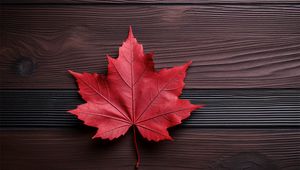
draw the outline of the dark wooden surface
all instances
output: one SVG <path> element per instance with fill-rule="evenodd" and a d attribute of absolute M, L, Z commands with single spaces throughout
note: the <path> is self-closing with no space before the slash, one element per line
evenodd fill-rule
<path fill-rule="evenodd" d="M 108 4 L 116 4 L 121 5 L 126 4 L 124 5 L 133 4 L 153 4 L 157 5 L 166 4 L 180 4 L 184 5 L 186 4 L 190 5 L 195 4 L 203 4 L 207 5 L 212 4 L 250 4 L 292 4 L 296 4 L 300 3 L 300 1 L 298 0 L 21 0 L 23 1 L 17 0 L 2 0 L 1 3 L 4 4 L 78 4 L 82 5 L 87 4 L 101 4 L 99 5 Z"/>
<path fill-rule="evenodd" d="M 288 127 L 296 127 L 300 128 L 300 89 L 288 90 L 281 89 L 281 90 L 260 89 L 258 90 L 185 90 L 181 98 L 189 99 L 196 104 L 204 104 L 207 106 L 202 109 L 197 110 L 193 112 L 191 117 L 182 124 L 186 127 L 273 127 L 277 128 Z M 0 127 L 53 127 L 80 126 L 83 124 L 76 117 L 67 112 L 67 110 L 75 109 L 77 105 L 85 103 L 80 97 L 76 90 L 1 90 L 0 103 L 2 106 L 0 109 Z"/>
<path fill-rule="evenodd" d="M 146 52 L 154 51 L 156 68 L 171 67 L 193 59 L 193 64 L 188 73 L 185 90 L 182 97 L 190 100 L 194 103 L 207 104 L 205 108 L 194 112 L 191 117 L 181 125 L 170 130 L 175 140 L 156 143 L 148 142 L 139 137 L 142 159 L 141 169 L 169 169 L 236 170 L 240 169 L 255 170 L 300 170 L 300 20 L 300 0 L 162 0 L 143 0 L 139 1 L 115 0 L 111 1 L 95 0 L 1 0 L 0 13 L 0 170 L 35 170 L 39 169 L 50 170 L 134 169 L 135 157 L 131 131 L 125 136 L 113 141 L 91 140 L 96 129 L 85 126 L 66 111 L 83 102 L 77 94 L 74 80 L 65 70 L 70 69 L 80 72 L 84 71 L 106 73 L 105 53 L 117 56 L 117 49 L 127 35 L 128 26 L 132 25 L 136 36 L 143 45 Z"/>
<path fill-rule="evenodd" d="M 116 57 L 118 48 L 127 35 L 128 26 L 133 25 L 135 36 L 143 43 L 146 52 L 155 51 L 155 61 L 157 69 L 182 64 L 189 60 L 193 60 L 186 82 L 186 88 L 204 88 L 208 89 L 221 88 L 300 88 L 300 5 L 249 5 L 165 5 L 161 6 L 133 5 L 120 6 L 116 5 L 98 6 L 81 5 L 29 6 L 1 6 L 1 29 L 0 68 L 1 74 L 0 89 L 55 89 L 59 88 L 68 89 L 76 89 L 75 84 L 72 80 L 71 76 L 67 73 L 67 69 L 72 69 L 80 72 L 84 71 L 105 73 L 107 64 L 105 55 L 110 54 Z"/>
<path fill-rule="evenodd" d="M 263 170 L 296 170 L 300 168 L 299 164 L 300 154 L 300 132 L 295 129 L 228 129 L 206 129 L 180 128 L 170 132 L 175 140 L 156 143 L 152 143 L 139 139 L 139 143 L 142 159 L 140 170 L 148 169 L 163 170 L 167 169 L 178 170 L 184 169 L 219 170 L 235 170 L 240 169 Z M 3 169 L 38 169 L 51 170 L 56 169 L 60 170 L 105 169 L 134 169 L 135 157 L 131 133 L 112 142 L 99 140 L 90 139 L 96 130 L 90 129 L 75 128 L 69 129 L 64 128 L 62 129 L 56 129 L 16 130 L 1 131 L 0 135 L 1 145 L 1 151 L 4 156 L 1 163 Z"/>

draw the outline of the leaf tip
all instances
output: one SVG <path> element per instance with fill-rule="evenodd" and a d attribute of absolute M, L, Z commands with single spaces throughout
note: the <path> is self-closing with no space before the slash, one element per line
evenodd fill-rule
<path fill-rule="evenodd" d="M 71 74 L 74 72 L 71 70 L 66 70 Z"/>
<path fill-rule="evenodd" d="M 75 114 L 73 112 L 75 111 L 73 110 L 69 110 L 66 112 L 73 114 Z"/>
<path fill-rule="evenodd" d="M 80 74 L 71 70 L 68 70 L 69 73 L 75 77 L 79 75 Z"/>
<path fill-rule="evenodd" d="M 204 104 L 200 104 L 202 105 L 194 105 L 195 107 L 195 109 L 199 109 L 205 107 L 207 105 Z"/>
<path fill-rule="evenodd" d="M 130 24 L 128 34 L 128 38 L 134 38 L 133 31 L 132 30 L 132 26 Z"/>
<path fill-rule="evenodd" d="M 202 108 L 206 106 L 205 104 L 200 104 L 202 105 L 198 105 L 198 108 Z"/>
<path fill-rule="evenodd" d="M 185 64 L 184 64 L 187 69 L 192 63 L 192 60 L 190 60 Z"/>
<path fill-rule="evenodd" d="M 192 63 L 191 59 L 190 61 L 189 61 L 181 66 L 181 68 L 182 68 L 186 71 Z"/>
<path fill-rule="evenodd" d="M 109 61 L 113 58 L 108 54 L 106 54 L 106 58 L 108 62 Z"/>

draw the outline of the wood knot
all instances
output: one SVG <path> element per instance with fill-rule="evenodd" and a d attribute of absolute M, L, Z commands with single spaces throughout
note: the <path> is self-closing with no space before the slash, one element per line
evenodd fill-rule
<path fill-rule="evenodd" d="M 275 166 L 271 160 L 270 160 L 265 156 L 258 153 L 246 152 L 244 153 L 239 153 L 228 158 L 222 159 L 217 162 L 213 168 L 213 169 L 224 170 L 277 170 L 276 166 Z"/>
<path fill-rule="evenodd" d="M 25 76 L 29 76 L 33 73 L 36 68 L 36 64 L 29 58 L 25 57 L 20 58 L 22 59 L 17 60 L 15 67 L 15 70 L 18 75 Z"/>

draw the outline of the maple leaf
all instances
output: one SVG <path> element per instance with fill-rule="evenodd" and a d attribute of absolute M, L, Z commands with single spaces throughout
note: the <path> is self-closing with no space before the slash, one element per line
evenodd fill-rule
<path fill-rule="evenodd" d="M 87 103 L 80 105 L 75 109 L 68 111 L 75 115 L 87 125 L 98 128 L 97 132 L 93 138 L 99 138 L 111 140 L 125 134 L 131 126 L 133 127 L 134 141 L 137 154 L 136 168 L 139 166 L 140 160 L 136 139 L 136 128 L 142 136 L 150 141 L 170 140 L 172 139 L 169 134 L 167 128 L 180 124 L 182 120 L 190 116 L 190 112 L 203 106 L 193 105 L 188 100 L 184 100 L 177 98 L 181 93 L 184 86 L 184 80 L 188 66 L 192 63 L 191 61 L 181 66 L 177 66 L 169 69 L 163 69 L 155 72 L 152 53 L 144 54 L 143 46 L 139 44 L 134 36 L 130 26 L 128 36 L 126 40 L 119 49 L 119 57 L 115 59 L 107 55 L 108 63 L 108 71 L 107 75 L 103 75 L 95 73 L 78 73 L 68 70 L 76 79 L 80 90 L 79 91 L 82 97 Z"/>

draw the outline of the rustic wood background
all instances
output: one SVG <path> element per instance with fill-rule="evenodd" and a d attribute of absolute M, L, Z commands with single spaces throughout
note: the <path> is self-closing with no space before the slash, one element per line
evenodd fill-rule
<path fill-rule="evenodd" d="M 0 146 L 0 170 L 29 170 L 42 169 L 46 170 L 123 169 L 134 169 L 135 154 L 130 133 L 112 142 L 101 140 L 90 140 L 96 129 L 84 126 L 84 124 L 65 111 L 75 108 L 77 104 L 83 103 L 76 91 L 76 84 L 66 70 L 70 68 L 79 72 L 85 71 L 105 73 L 107 64 L 105 54 L 117 56 L 118 48 L 127 35 L 128 26 L 132 24 L 135 35 L 144 46 L 146 52 L 155 52 L 156 69 L 182 64 L 188 60 L 194 60 L 189 70 L 182 98 L 190 99 L 194 103 L 202 103 L 208 105 L 203 109 L 193 112 L 192 116 L 181 125 L 170 130 L 175 140 L 156 143 L 146 141 L 139 136 L 142 160 L 140 169 L 163 169 L 236 170 L 240 169 L 259 170 L 300 170 L 300 0 L 143 0 L 114 0 L 110 1 L 96 0 L 1 0 L 0 27 Z"/>

